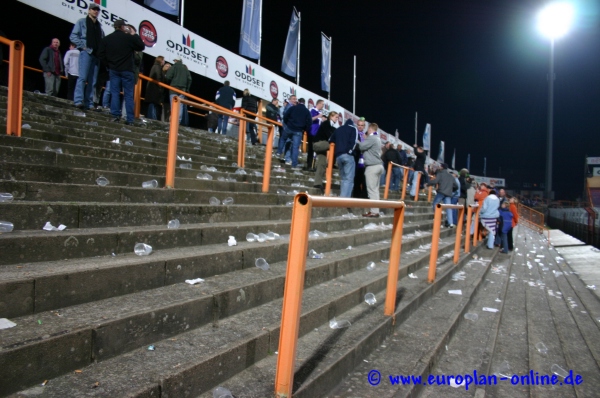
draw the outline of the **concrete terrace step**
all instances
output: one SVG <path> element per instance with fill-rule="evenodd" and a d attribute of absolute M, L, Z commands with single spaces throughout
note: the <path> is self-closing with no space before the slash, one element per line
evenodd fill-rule
<path fill-rule="evenodd" d="M 121 229 L 123 240 L 115 244 L 117 248 L 102 247 L 110 252 L 102 257 L 99 250 L 79 249 L 83 254 L 79 259 L 70 252 L 77 250 L 80 242 L 83 247 L 110 242 L 118 237 L 104 238 L 100 233 L 84 235 L 69 234 L 54 237 L 49 244 L 47 240 L 34 241 L 30 250 L 37 262 L 20 261 L 0 266 L 0 317 L 15 316 L 82 303 L 162 285 L 181 282 L 186 279 L 214 275 L 254 266 L 254 258 L 267 257 L 272 261 L 282 261 L 287 257 L 288 240 L 280 240 L 264 243 L 247 244 L 244 239 L 247 233 L 271 230 L 283 235 L 289 231 L 289 222 L 272 223 L 230 223 L 217 225 L 219 229 L 227 229 L 223 234 L 217 229 L 208 230 L 185 228 L 176 230 L 141 228 L 131 229 L 129 233 Z M 330 236 L 311 241 L 314 249 L 320 251 L 338 249 L 370 243 L 387 235 L 388 231 L 383 230 L 369 231 L 353 229 L 363 227 L 365 220 L 350 221 L 325 219 L 315 221 L 311 226 L 327 232 Z M 140 257 L 132 254 L 136 242 L 145 242 L 153 246 L 153 255 Z M 12 246 L 3 242 L 4 237 L 0 237 L 6 260 L 20 258 L 19 250 L 13 253 Z M 405 226 L 406 233 L 414 233 L 427 225 L 424 221 Z M 228 236 L 236 236 L 239 244 L 233 248 L 226 245 Z M 53 260 L 53 257 L 63 257 L 69 260 Z"/>
<path fill-rule="evenodd" d="M 2 335 L 4 348 L 0 355 L 0 364 L 12 363 L 10 373 L 1 377 L 13 384 L 0 383 L 6 393 L 95 362 L 74 377 L 67 375 L 52 380 L 43 391 L 45 396 L 78 396 L 89 388 L 87 378 L 92 375 L 100 382 L 101 388 L 91 393 L 114 396 L 134 396 L 155 389 L 158 382 L 162 384 L 162 395 L 182 394 L 180 381 L 187 379 L 184 389 L 196 394 L 203 392 L 277 349 L 279 321 L 286 262 L 275 262 L 269 271 L 262 271 L 254 267 L 228 275 L 211 276 L 197 288 L 180 283 L 174 285 L 121 297 L 63 309 L 57 314 L 50 312 L 15 319 L 16 323 L 25 327 L 9 329 Z M 388 267 L 382 263 L 373 271 L 367 271 L 365 266 L 368 261 L 376 261 L 389 255 L 389 248 L 384 244 L 359 246 L 352 249 L 326 253 L 325 259 L 308 261 L 301 335 L 353 307 L 364 310 L 361 304 L 366 291 L 378 292 L 385 288 Z M 413 272 L 427 263 L 428 257 L 424 249 L 417 253 L 403 253 L 401 275 Z M 49 352 L 52 357 L 62 355 L 60 363 L 34 363 L 39 369 L 31 370 L 31 358 L 39 351 Z M 428 237 L 413 237 L 405 242 L 407 249 L 418 248 Z M 147 356 L 146 346 L 152 343 L 157 347 L 154 357 L 139 361 L 141 355 Z M 441 245 L 442 254 L 452 249 L 452 239 L 444 239 Z M 15 377 L 29 367 L 26 377 Z"/>

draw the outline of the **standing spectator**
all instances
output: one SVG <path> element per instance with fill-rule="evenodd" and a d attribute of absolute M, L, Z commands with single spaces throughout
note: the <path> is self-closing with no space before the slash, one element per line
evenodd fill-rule
<path fill-rule="evenodd" d="M 311 129 L 307 133 L 307 157 L 306 170 L 310 171 L 314 171 L 313 164 L 314 154 L 313 143 L 314 143 L 316 134 L 322 122 L 328 119 L 322 114 L 322 110 L 324 105 L 324 100 L 320 99 L 316 102 L 316 106 L 311 109 L 310 112 L 312 118 L 312 122 Z"/>
<path fill-rule="evenodd" d="M 452 199 L 451 200 L 451 204 L 455 205 L 459 203 L 460 195 L 460 194 L 462 187 L 460 181 L 456 172 L 452 170 L 451 174 L 455 181 L 457 185 L 457 189 L 453 191 Z M 458 224 L 459 220 L 458 219 L 458 209 L 452 209 L 453 218 L 454 224 Z M 464 220 L 460 220 L 461 222 Z"/>
<path fill-rule="evenodd" d="M 306 107 L 304 99 L 302 98 L 298 100 L 298 104 L 288 109 L 284 115 L 284 121 L 285 125 L 282 137 L 280 139 L 277 153 L 282 153 L 285 142 L 289 137 L 292 141 L 291 154 L 292 169 L 298 169 L 298 157 L 300 145 L 304 131 L 310 131 L 312 120 L 310 113 Z"/>
<path fill-rule="evenodd" d="M 455 178 L 448 173 L 446 164 L 442 164 L 442 167 L 435 172 L 435 177 L 428 182 L 427 185 L 437 185 L 436 191 L 437 191 L 433 201 L 433 207 L 434 213 L 438 203 L 451 204 L 453 194 L 458 188 Z M 447 215 L 447 221 L 450 228 L 454 228 L 456 222 L 453 218 L 453 214 L 451 209 L 447 209 L 446 213 Z"/>
<path fill-rule="evenodd" d="M 500 232 L 501 240 L 501 249 L 500 253 L 508 253 L 509 249 L 508 240 L 508 235 L 512 233 L 513 214 L 509 209 L 509 201 L 504 201 L 499 209 L 501 230 Z"/>
<path fill-rule="evenodd" d="M 500 188 L 498 191 L 498 197 L 500 202 L 500 206 L 507 200 L 506 193 L 504 189 Z"/>
<path fill-rule="evenodd" d="M 80 19 L 76 22 L 70 35 L 70 41 L 76 45 L 80 52 L 79 63 L 79 77 L 76 85 L 74 97 L 74 105 L 81 109 L 91 109 L 94 107 L 93 98 L 99 67 L 99 59 L 97 56 L 104 34 L 100 23 L 97 18 L 101 7 L 97 4 L 90 2 L 88 7 L 88 16 L 84 18 Z"/>
<path fill-rule="evenodd" d="M 354 177 L 356 164 L 354 157 L 355 148 L 358 141 L 358 131 L 350 118 L 341 127 L 335 130 L 330 139 L 335 145 L 334 155 L 339 171 L 341 180 L 340 197 L 351 197 L 354 184 Z"/>
<path fill-rule="evenodd" d="M 317 155 L 316 160 L 316 164 L 315 183 L 314 188 L 319 188 L 322 193 L 324 189 L 323 185 L 323 181 L 325 178 L 325 173 L 327 166 L 327 153 L 329 149 L 329 140 L 333 133 L 337 127 L 338 116 L 337 112 L 333 111 L 328 114 L 328 121 L 321 124 L 315 136 L 314 149 Z"/>
<path fill-rule="evenodd" d="M 280 142 L 282 136 L 285 129 L 285 125 L 284 116 L 287 111 L 298 103 L 297 97 L 294 95 L 290 95 L 289 100 L 284 100 L 284 105 L 281 116 L 282 122 L 282 128 L 280 136 Z M 284 149 L 280 157 L 280 161 L 284 162 L 287 166 L 292 164 L 291 157 L 291 152 L 292 140 L 290 136 L 288 139 L 284 141 Z"/>
<path fill-rule="evenodd" d="M 162 115 L 162 104 L 164 96 L 164 88 L 152 82 L 148 81 L 146 87 L 145 102 L 148 103 L 147 113 L 147 117 L 154 120 L 159 120 L 159 115 Z M 159 82 L 164 83 L 162 69 L 165 62 L 163 56 L 157 56 L 150 72 L 149 77 Z"/>
<path fill-rule="evenodd" d="M 51 40 L 51 45 L 43 50 L 39 58 L 39 61 L 42 67 L 44 73 L 45 85 L 45 93 L 50 96 L 57 96 L 60 88 L 60 81 L 64 68 L 62 57 L 59 50 L 60 42 L 57 38 Z"/>
<path fill-rule="evenodd" d="M 496 195 L 496 191 L 491 189 L 488 196 L 484 199 L 482 207 L 480 211 L 480 221 L 482 225 L 487 231 L 487 248 L 491 250 L 494 248 L 494 241 L 496 232 L 496 228 L 499 215 L 498 207 L 499 201 L 498 197 Z"/>
<path fill-rule="evenodd" d="M 514 197 L 513 197 L 509 199 L 509 209 L 513 216 L 511 229 L 508 234 L 507 237 L 508 250 L 511 251 L 513 250 L 513 229 L 518 223 L 519 217 L 517 207 L 518 199 Z"/>
<path fill-rule="evenodd" d="M 224 86 L 219 89 L 216 94 L 215 101 L 216 104 L 228 109 L 232 110 L 235 105 L 236 98 L 236 94 L 234 90 L 230 86 L 230 82 L 226 80 L 224 83 Z M 217 133 L 220 134 L 226 135 L 227 133 L 228 122 L 229 116 L 225 115 L 219 114 L 218 118 Z"/>
<path fill-rule="evenodd" d="M 168 69 L 165 78 L 167 83 L 173 87 L 184 92 L 188 93 L 190 89 L 192 80 L 190 72 L 183 64 L 181 58 L 176 58 L 174 61 L 173 66 Z M 169 95 L 169 103 L 172 104 L 172 99 L 176 96 L 178 96 L 184 100 L 185 95 L 176 93 L 175 91 L 170 90 Z M 183 119 L 184 105 L 181 103 L 179 110 L 179 122 L 181 123 Z M 173 118 L 175 115 L 171 115 Z"/>
<path fill-rule="evenodd" d="M 65 75 L 68 79 L 68 88 L 67 99 L 72 101 L 74 99 L 74 95 L 76 84 L 79 74 L 79 59 L 80 51 L 76 47 L 75 43 L 71 43 L 69 49 L 66 53 L 64 57 L 64 63 Z"/>
<path fill-rule="evenodd" d="M 381 142 L 377 134 L 378 126 L 376 123 L 370 123 L 369 127 L 365 135 L 365 139 L 360 143 L 358 145 L 364 157 L 365 171 L 365 178 L 369 199 L 374 200 L 380 200 L 379 185 L 380 177 L 383 172 L 383 168 L 381 156 Z M 363 217 L 380 217 L 379 208 L 371 208 L 371 210 L 363 215 Z"/>
<path fill-rule="evenodd" d="M 122 114 L 120 100 L 120 91 L 123 90 L 127 116 L 126 125 L 133 125 L 134 117 L 134 52 L 143 50 L 145 46 L 141 38 L 127 27 L 124 20 L 117 20 L 114 24 L 115 31 L 102 40 L 98 53 L 98 57 L 105 60 L 109 68 L 109 72 L 111 96 L 111 115 L 114 117 L 113 122 L 119 122 Z"/>
<path fill-rule="evenodd" d="M 394 145 L 389 142 L 386 144 L 387 150 L 382 157 L 384 168 L 384 172 L 382 176 L 387 172 L 389 163 L 391 162 L 400 165 L 404 165 L 402 159 L 400 152 L 396 149 L 395 145 Z M 402 167 L 392 167 L 392 174 L 389 189 L 392 191 L 399 191 L 399 186 L 402 175 Z"/>
<path fill-rule="evenodd" d="M 413 178 L 411 184 L 410 196 L 415 196 L 417 188 L 421 188 L 416 186 L 416 182 L 417 174 L 419 173 L 421 174 L 420 185 L 426 184 L 429 180 L 429 176 L 425 171 L 425 165 L 427 153 L 422 147 L 416 147 L 415 153 L 416 157 L 413 166 L 414 171 Z"/>
<path fill-rule="evenodd" d="M 250 93 L 249 89 L 244 89 L 243 94 L 241 108 L 252 113 L 256 114 L 258 110 L 258 104 L 256 98 L 252 97 Z M 257 140 L 256 125 L 252 123 L 246 123 L 246 132 L 247 140 L 249 139 L 252 145 L 257 145 Z M 250 115 L 246 117 L 254 118 L 255 117 Z"/>
<path fill-rule="evenodd" d="M 352 197 L 364 199 L 368 198 L 368 194 L 366 184 L 364 159 L 362 154 L 360 150 L 357 145 L 354 152 L 355 166 L 354 182 L 352 194 Z M 362 142 L 365 137 L 365 128 L 366 122 L 363 116 L 357 122 L 358 142 Z"/>
<path fill-rule="evenodd" d="M 269 119 L 273 121 L 280 121 L 281 117 L 280 119 L 279 99 L 275 98 L 273 98 L 270 103 L 267 104 L 266 109 L 266 115 L 267 119 Z M 275 126 L 275 133 L 277 133 L 279 128 L 278 126 Z M 269 120 L 265 122 L 269 123 Z"/>

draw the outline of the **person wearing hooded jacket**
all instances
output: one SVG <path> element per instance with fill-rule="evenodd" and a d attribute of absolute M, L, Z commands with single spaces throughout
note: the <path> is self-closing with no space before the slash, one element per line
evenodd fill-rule
<path fill-rule="evenodd" d="M 437 185 L 436 191 L 436 195 L 433 201 L 433 208 L 434 212 L 438 203 L 451 204 L 453 192 L 457 190 L 458 186 L 453 176 L 448 173 L 447 165 L 442 163 L 442 167 L 436 171 L 435 178 L 431 179 L 426 185 Z M 450 228 L 454 228 L 456 225 L 456 220 L 454 220 L 452 209 L 447 209 L 446 213 L 447 215 L 447 221 Z"/>
<path fill-rule="evenodd" d="M 354 184 L 355 165 L 354 154 L 358 139 L 358 132 L 352 120 L 348 119 L 344 124 L 333 133 L 329 141 L 335 144 L 334 156 L 338 167 L 341 181 L 340 192 L 340 197 L 351 197 Z"/>
<path fill-rule="evenodd" d="M 337 128 L 338 116 L 337 112 L 331 111 L 328 115 L 328 120 L 320 124 L 315 136 L 314 148 L 317 155 L 316 162 L 315 183 L 314 187 L 324 191 L 323 182 L 325 178 L 325 173 L 327 166 L 327 153 L 329 149 L 329 140 L 333 133 Z M 323 147 L 328 148 L 323 150 Z"/>

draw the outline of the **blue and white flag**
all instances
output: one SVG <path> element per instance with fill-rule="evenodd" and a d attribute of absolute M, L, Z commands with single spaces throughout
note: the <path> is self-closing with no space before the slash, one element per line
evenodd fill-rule
<path fill-rule="evenodd" d="M 426 124 L 425 133 L 424 131 L 423 140 L 423 149 L 429 151 L 430 151 L 431 143 L 431 126 L 430 124 Z"/>
<path fill-rule="evenodd" d="M 452 160 L 452 162 L 451 166 L 453 170 L 456 170 L 455 163 L 456 153 L 456 149 L 454 149 Z"/>
<path fill-rule="evenodd" d="M 322 51 L 321 74 L 321 88 L 323 91 L 330 92 L 331 63 L 331 38 L 328 38 L 323 32 L 321 37 Z"/>
<path fill-rule="evenodd" d="M 157 11 L 165 13 L 171 15 L 178 16 L 180 8 L 179 0 L 144 0 L 145 5 L 152 8 Z"/>
<path fill-rule="evenodd" d="M 290 76 L 296 77 L 298 48 L 298 42 L 300 30 L 300 16 L 294 7 L 290 23 L 286 42 L 283 57 L 281 68 L 282 72 Z"/>
<path fill-rule="evenodd" d="M 260 57 L 261 44 L 260 37 L 261 25 L 261 0 L 244 0 L 240 38 L 239 50 L 239 54 L 253 59 L 259 59 Z"/>
<path fill-rule="evenodd" d="M 445 147 L 444 141 L 440 141 L 439 153 L 438 156 L 437 161 L 441 163 L 444 163 L 445 150 L 444 145 Z"/>

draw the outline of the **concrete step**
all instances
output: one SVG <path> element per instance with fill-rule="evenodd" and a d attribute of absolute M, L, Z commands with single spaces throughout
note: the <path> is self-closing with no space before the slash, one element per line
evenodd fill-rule
<path fill-rule="evenodd" d="M 100 301 L 87 305 L 66 308 L 58 312 L 61 316 L 49 312 L 15 319 L 18 325 L 36 325 L 32 327 L 8 329 L 3 342 L 4 352 L 0 352 L 0 364 L 12 363 L 10 374 L 5 374 L 2 393 L 11 392 L 66 372 L 83 369 L 74 379 L 70 374 L 51 380 L 44 389 L 44 395 L 77 396 L 88 389 L 86 379 L 91 373 L 103 387 L 91 393 L 115 396 L 137 396 L 143 391 L 151 391 L 159 383 L 163 385 L 162 396 L 167 396 L 166 388 L 182 396 L 180 381 L 187 379 L 184 389 L 196 394 L 201 393 L 262 358 L 277 350 L 281 301 L 286 263 L 272 263 L 269 272 L 254 267 L 229 275 L 210 276 L 201 286 L 193 287 L 181 283 L 128 296 Z M 387 277 L 387 266 L 380 263 L 374 271 L 366 271 L 367 261 L 376 261 L 389 255 L 389 248 L 382 244 L 360 246 L 327 253 L 325 259 L 308 261 L 301 335 L 352 308 L 365 311 L 361 303 L 366 292 L 379 292 L 384 289 Z M 419 253 L 405 254 L 402 259 L 401 276 L 427 264 L 428 257 L 424 250 Z M 16 378 L 29 365 L 31 356 L 40 350 L 54 357 L 62 354 L 60 364 L 37 362 L 38 369 L 29 371 L 26 377 Z M 427 239 L 414 236 L 405 242 L 407 249 L 416 248 Z M 147 344 L 155 344 L 157 355 L 139 362 L 139 355 L 147 355 Z M 442 254 L 452 249 L 452 239 L 444 239 L 441 246 Z M 85 368 L 92 361 L 98 362 Z M 131 381 L 123 383 L 125 377 Z"/>

